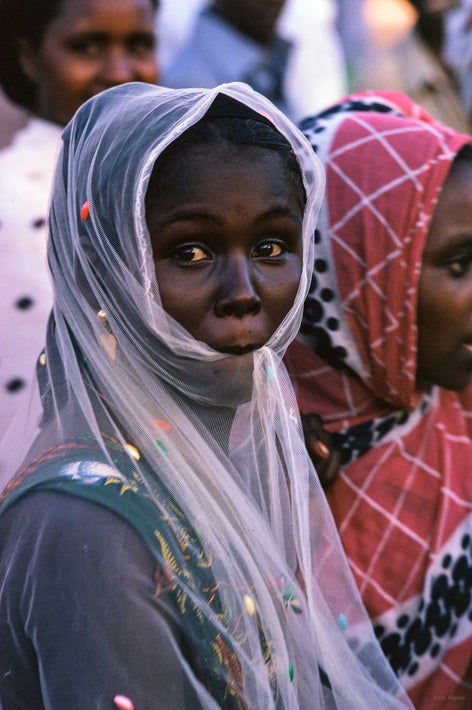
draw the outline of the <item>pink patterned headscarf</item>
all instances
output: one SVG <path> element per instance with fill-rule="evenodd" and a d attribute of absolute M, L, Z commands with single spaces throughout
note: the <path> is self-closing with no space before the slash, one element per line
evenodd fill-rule
<path fill-rule="evenodd" d="M 301 125 L 327 170 L 327 191 L 316 235 L 315 272 L 306 304 L 304 321 L 298 341 L 289 350 L 287 359 L 302 411 L 318 413 L 346 456 L 341 474 L 327 494 L 355 577 L 385 653 L 418 708 L 470 708 L 472 699 L 472 397 L 468 390 L 459 394 L 441 389 L 419 390 L 416 384 L 417 298 L 423 251 L 438 196 L 458 151 L 472 139 L 437 123 L 406 96 L 392 92 L 354 94 Z"/>

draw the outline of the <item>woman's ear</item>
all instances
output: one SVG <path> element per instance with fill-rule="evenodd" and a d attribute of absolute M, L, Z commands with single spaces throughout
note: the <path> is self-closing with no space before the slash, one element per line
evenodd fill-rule
<path fill-rule="evenodd" d="M 30 81 L 36 84 L 38 82 L 39 72 L 39 61 L 37 48 L 33 47 L 31 41 L 25 38 L 20 38 L 17 43 L 18 51 L 18 61 L 21 68 L 24 73 Z"/>

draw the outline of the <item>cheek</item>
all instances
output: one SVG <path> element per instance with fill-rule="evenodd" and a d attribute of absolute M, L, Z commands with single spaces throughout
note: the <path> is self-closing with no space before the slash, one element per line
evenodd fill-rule
<path fill-rule="evenodd" d="M 200 322 L 209 309 L 208 282 L 195 283 L 195 279 L 190 279 L 188 275 L 172 268 L 168 268 L 165 262 L 157 262 L 155 270 L 159 292 L 164 310 L 190 333 L 195 336 Z"/>
<path fill-rule="evenodd" d="M 271 318 L 274 325 L 274 330 L 282 321 L 293 306 L 298 291 L 302 270 L 301 259 L 294 258 L 292 262 L 277 281 L 272 280 L 266 285 L 267 291 L 267 303 L 270 310 Z"/>
<path fill-rule="evenodd" d="M 89 82 L 92 78 L 94 73 L 90 66 L 73 58 L 72 60 L 67 54 L 60 54 L 51 57 L 45 67 L 44 85 L 48 87 L 50 95 L 56 95 L 56 100 L 63 104 L 70 103 L 73 97 L 75 98 L 77 93 L 84 90 Z"/>
<path fill-rule="evenodd" d="M 431 329 L 433 321 L 437 328 L 441 328 L 445 313 L 450 306 L 451 299 L 449 286 L 444 281 L 442 274 L 440 270 L 424 265 L 420 278 L 418 294 L 417 317 L 417 323 L 419 331 Z"/>
<path fill-rule="evenodd" d="M 443 270 L 433 270 L 421 283 L 418 307 L 418 376 L 451 389 L 449 379 L 446 384 L 438 378 L 438 372 L 442 375 L 446 372 L 452 373 L 451 362 L 455 362 L 457 357 L 461 357 L 462 341 L 470 339 L 472 331 L 472 279 L 454 279 L 445 276 Z"/>
<path fill-rule="evenodd" d="M 459 282 L 453 282 L 436 277 L 428 279 L 421 284 L 418 307 L 418 327 L 430 330 L 433 335 L 439 331 L 446 330 L 461 322 L 470 308 L 470 300 L 472 293 L 470 288 L 464 288 L 464 284 Z"/>
<path fill-rule="evenodd" d="M 155 59 L 151 58 L 138 62 L 135 66 L 135 72 L 137 80 L 142 81 L 146 83 L 152 84 L 156 84 L 159 82 L 160 74 Z"/>

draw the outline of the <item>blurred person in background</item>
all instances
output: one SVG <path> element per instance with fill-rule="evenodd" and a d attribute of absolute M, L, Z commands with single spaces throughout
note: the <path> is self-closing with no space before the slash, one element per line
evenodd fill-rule
<path fill-rule="evenodd" d="M 353 89 L 393 90 L 405 93 L 437 120 L 461 132 L 470 132 L 471 124 L 463 97 L 458 93 L 455 80 L 448 62 L 444 61 L 443 50 L 445 12 L 454 0 L 410 0 L 414 14 L 414 23 L 393 42 L 377 48 L 373 48 L 358 66 L 353 83 Z"/>
<path fill-rule="evenodd" d="M 45 328 L 52 301 L 51 287 L 46 265 L 46 215 L 54 165 L 59 149 L 62 129 L 82 103 L 102 90 L 131 81 L 154 83 L 158 80 L 155 44 L 155 17 L 157 0 L 0 0 L 0 86 L 10 101 L 25 111 L 26 125 L 16 133 L 11 144 L 0 151 L 0 333 L 0 439 L 27 395 L 28 385 L 33 375 L 35 361 L 44 343 Z"/>
<path fill-rule="evenodd" d="M 251 0 L 216 0 L 209 4 L 201 0 L 184 0 L 177 4 L 171 0 L 161 0 L 159 14 L 160 41 L 159 46 L 163 85 L 174 87 L 210 87 L 222 82 L 233 81 L 245 81 L 273 101 L 294 120 L 318 110 L 340 98 L 347 89 L 348 74 L 341 38 L 336 26 L 337 16 L 337 3 L 333 0 L 319 0 L 315 3 L 304 0 L 268 0 L 256 3 Z"/>
<path fill-rule="evenodd" d="M 341 39 L 346 68 L 349 87 L 353 85 L 358 65 L 361 63 L 371 50 L 372 44 L 372 38 L 365 11 L 365 0 L 336 0 L 337 10 L 336 26 Z"/>
<path fill-rule="evenodd" d="M 469 116 L 472 117 L 472 0 L 455 0 L 444 13 L 444 20 L 442 54 L 443 59 L 452 73 L 461 99 Z"/>

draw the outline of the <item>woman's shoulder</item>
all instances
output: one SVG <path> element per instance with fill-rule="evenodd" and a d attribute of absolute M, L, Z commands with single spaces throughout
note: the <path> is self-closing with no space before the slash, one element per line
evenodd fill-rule
<path fill-rule="evenodd" d="M 88 544 L 94 544 L 100 540 L 105 541 L 108 546 L 112 540 L 122 540 L 130 526 L 122 516 L 89 499 L 66 494 L 58 490 L 38 490 L 29 491 L 15 501 L 0 517 L 0 538 L 2 542 L 2 549 L 5 550 L 10 539 L 13 546 L 31 549 L 51 544 L 56 552 L 62 547 L 70 548 L 76 546 L 80 548 Z"/>
<path fill-rule="evenodd" d="M 118 456 L 116 451 L 109 454 L 108 458 L 94 446 L 92 440 L 86 437 L 78 437 L 47 450 L 15 475 L 0 494 L 0 521 L 6 517 L 13 522 L 19 518 L 28 521 L 28 527 L 35 527 L 35 534 L 54 534 L 55 530 L 80 530 L 83 520 L 89 521 L 90 525 L 103 517 L 106 511 L 113 513 L 116 518 L 124 520 L 140 530 L 129 511 L 139 520 L 139 510 L 146 508 L 145 495 L 131 466 L 127 465 L 125 456 Z"/>
<path fill-rule="evenodd" d="M 110 575 L 112 569 L 130 570 L 130 576 L 152 580 L 156 564 L 151 554 L 136 531 L 121 516 L 91 501 L 54 491 L 39 490 L 29 492 L 14 503 L 0 518 L 0 574 L 6 590 L 25 589 L 27 585 L 34 585 L 37 580 L 46 577 L 51 580 L 58 576 L 63 580 L 76 578 L 82 587 L 87 583 L 85 577 L 89 578 L 93 588 L 103 574 Z M 86 576 L 84 570 L 90 570 Z"/>
<path fill-rule="evenodd" d="M 105 524 L 104 518 L 116 520 L 127 524 L 141 540 L 154 557 L 160 562 L 164 560 L 163 550 L 171 550 L 178 556 L 182 539 L 195 538 L 185 517 L 175 505 L 172 497 L 155 475 L 155 482 L 151 491 L 120 443 L 109 439 L 107 452 L 100 451 L 91 437 L 77 437 L 45 451 L 14 477 L 0 494 L 0 522 L 8 518 L 10 526 L 27 519 L 31 537 L 41 536 L 52 541 L 57 536 L 80 534 L 79 542 L 90 528 L 99 531 Z M 156 540 L 162 543 L 156 549 Z M 145 462 L 141 460 L 139 465 L 144 466 Z M 160 515 L 159 510 L 168 512 Z"/>
<path fill-rule="evenodd" d="M 100 484 L 119 483 L 125 484 L 128 479 L 125 474 L 121 473 L 118 467 L 108 462 L 96 451 L 92 450 L 87 441 L 77 438 L 49 449 L 32 461 L 29 465 L 17 472 L 0 493 L 0 513 L 33 490 L 55 490 L 70 493 L 72 497 L 81 497 L 93 499 L 93 495 L 81 495 L 82 487 L 93 486 L 97 489 Z"/>

